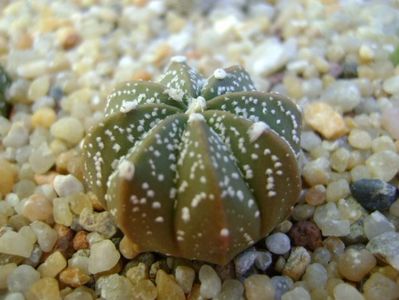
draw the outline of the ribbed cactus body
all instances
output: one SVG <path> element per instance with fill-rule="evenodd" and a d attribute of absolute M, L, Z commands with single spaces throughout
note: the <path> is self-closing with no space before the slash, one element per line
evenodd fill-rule
<path fill-rule="evenodd" d="M 280 95 L 257 92 L 248 74 L 239 66 L 216 70 L 213 76 L 205 80 L 181 59 L 172 62 L 160 83 L 138 82 L 123 84 L 108 97 L 105 120 L 93 128 L 84 140 L 83 151 L 86 183 L 116 218 L 116 222 L 126 236 L 142 251 L 153 251 L 171 255 L 221 264 L 229 262 L 235 255 L 264 237 L 280 222 L 287 217 L 293 204 L 297 201 L 301 187 L 297 158 L 299 151 L 299 132 L 301 116 L 295 104 Z"/>

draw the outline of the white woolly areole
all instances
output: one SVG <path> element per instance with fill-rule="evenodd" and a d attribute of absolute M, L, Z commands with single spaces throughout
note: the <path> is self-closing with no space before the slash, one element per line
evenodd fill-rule
<path fill-rule="evenodd" d="M 224 69 L 219 68 L 215 70 L 213 75 L 215 75 L 213 76 L 217 79 L 224 79 L 227 75 L 227 74 Z"/>
<path fill-rule="evenodd" d="M 262 122 L 256 122 L 249 128 L 248 133 L 250 140 L 250 142 L 254 142 L 255 141 L 260 137 L 263 132 L 268 130 L 269 128 L 269 127 L 266 123 Z"/>
<path fill-rule="evenodd" d="M 169 88 L 165 90 L 164 93 L 168 94 L 169 97 L 176 101 L 181 102 L 182 102 L 183 96 L 184 96 L 184 92 L 180 89 Z"/>
<path fill-rule="evenodd" d="M 131 180 L 133 178 L 135 170 L 134 164 L 127 160 L 123 160 L 118 166 L 118 173 L 119 177 L 123 178 L 127 180 Z"/>
<path fill-rule="evenodd" d="M 229 232 L 230 233 L 228 229 L 227 228 L 223 228 L 220 232 L 220 235 L 224 237 L 225 237 L 229 236 Z"/>
<path fill-rule="evenodd" d="M 179 55 L 177 56 L 173 56 L 171 59 L 172 62 L 182 63 L 187 61 L 187 58 L 185 56 Z"/>
<path fill-rule="evenodd" d="M 133 100 L 135 101 L 123 101 L 122 106 L 121 104 L 120 110 L 121 112 L 126 113 L 136 108 L 138 104 L 137 101 Z"/>
<path fill-rule="evenodd" d="M 206 108 L 206 99 L 201 96 L 200 96 L 196 98 L 192 98 L 186 111 L 186 114 L 190 114 L 199 112 L 203 112 Z"/>
<path fill-rule="evenodd" d="M 188 122 L 190 123 L 194 121 L 204 121 L 205 119 L 203 115 L 199 113 L 192 113 L 189 115 Z"/>

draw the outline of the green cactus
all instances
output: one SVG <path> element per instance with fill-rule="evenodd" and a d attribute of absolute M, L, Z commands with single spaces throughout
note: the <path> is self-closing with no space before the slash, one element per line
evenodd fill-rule
<path fill-rule="evenodd" d="M 11 80 L 7 74 L 2 66 L 0 66 L 0 115 L 6 117 L 8 116 L 10 106 L 9 105 L 6 99 L 6 91 L 10 85 L 11 84 Z"/>
<path fill-rule="evenodd" d="M 91 129 L 83 144 L 85 181 L 89 189 L 93 191 L 115 217 L 118 225 L 125 235 L 141 252 L 152 251 L 219 264 L 226 264 L 237 254 L 264 237 L 280 222 L 287 217 L 301 190 L 301 184 L 297 158 L 299 151 L 299 134 L 301 115 L 296 105 L 288 99 L 277 94 L 257 92 L 247 72 L 238 66 L 218 70 L 206 81 L 180 58 L 172 61 L 160 83 L 140 82 L 127 83 L 117 88 L 108 98 L 104 121 Z"/>

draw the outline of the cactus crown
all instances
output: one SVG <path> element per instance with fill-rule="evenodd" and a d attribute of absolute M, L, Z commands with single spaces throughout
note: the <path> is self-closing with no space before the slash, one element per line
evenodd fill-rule
<path fill-rule="evenodd" d="M 85 182 L 116 218 L 116 222 L 129 240 L 134 243 L 139 251 L 151 251 L 220 264 L 228 263 L 235 255 L 265 236 L 288 215 L 300 192 L 300 176 L 296 159 L 299 152 L 299 131 L 301 116 L 295 104 L 281 95 L 257 92 L 246 70 L 239 66 L 234 66 L 224 69 L 218 69 L 206 81 L 179 56 L 173 60 L 159 83 L 141 81 L 126 83 L 115 89 L 108 98 L 104 121 L 91 129 L 83 143 Z"/>

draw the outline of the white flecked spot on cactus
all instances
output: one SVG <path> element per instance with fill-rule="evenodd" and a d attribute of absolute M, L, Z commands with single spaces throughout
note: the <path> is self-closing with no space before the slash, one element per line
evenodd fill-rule
<path fill-rule="evenodd" d="M 257 140 L 262 134 L 264 132 L 270 128 L 265 122 L 255 122 L 251 127 L 248 132 L 249 137 L 251 142 L 253 142 Z"/>
<path fill-rule="evenodd" d="M 216 69 L 214 72 L 214 74 L 213 74 L 216 79 L 224 79 L 227 75 L 227 74 L 224 69 L 218 68 L 220 69 Z"/>
<path fill-rule="evenodd" d="M 133 178 L 135 169 L 134 165 L 130 161 L 124 160 L 119 164 L 118 169 L 118 171 L 119 177 L 123 178 L 126 180 L 130 180 Z"/>
<path fill-rule="evenodd" d="M 205 121 L 205 119 L 203 115 L 199 113 L 191 113 L 189 116 L 188 122 L 191 123 L 191 122 L 200 121 Z"/>
<path fill-rule="evenodd" d="M 183 98 L 184 94 L 184 91 L 180 89 L 170 88 L 169 88 L 164 91 L 165 94 L 169 94 L 167 95 L 174 100 L 181 102 Z"/>
<path fill-rule="evenodd" d="M 124 101 L 122 104 L 121 108 L 120 109 L 121 112 L 126 113 L 136 108 L 138 104 L 137 101 Z"/>
<path fill-rule="evenodd" d="M 230 236 L 229 235 L 230 233 L 228 229 L 227 228 L 223 228 L 220 232 L 220 235 L 224 237 Z"/>

